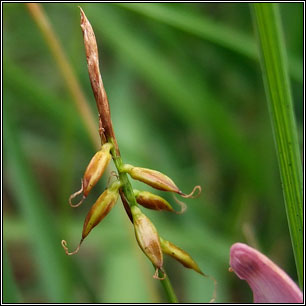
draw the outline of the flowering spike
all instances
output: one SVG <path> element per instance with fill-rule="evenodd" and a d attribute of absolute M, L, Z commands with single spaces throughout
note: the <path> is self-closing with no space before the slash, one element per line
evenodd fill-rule
<path fill-rule="evenodd" d="M 131 212 L 133 217 L 133 221 L 136 239 L 140 247 L 145 254 L 150 260 L 156 268 L 162 270 L 163 262 L 163 256 L 159 239 L 159 236 L 155 227 L 151 221 L 144 215 L 138 207 L 132 205 Z M 156 278 L 156 272 L 153 277 Z"/>
<path fill-rule="evenodd" d="M 268 258 L 258 251 L 242 243 L 235 243 L 230 250 L 230 264 L 231 268 L 239 278 L 247 281 L 253 292 L 254 298 L 254 303 L 303 303 L 303 295 L 301 291 L 288 275 Z"/>

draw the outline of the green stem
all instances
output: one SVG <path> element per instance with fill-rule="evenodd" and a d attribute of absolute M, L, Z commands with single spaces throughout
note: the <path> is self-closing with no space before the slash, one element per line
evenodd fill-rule
<path fill-rule="evenodd" d="M 275 3 L 253 3 L 254 13 L 255 27 L 257 31 L 261 56 L 261 63 L 263 74 L 265 88 L 277 152 L 286 210 L 290 233 L 300 286 L 303 287 L 303 199 L 303 179 L 297 132 L 287 68 L 287 61 L 285 44 L 284 42 L 278 5 Z"/>
<path fill-rule="evenodd" d="M 119 174 L 119 177 L 122 184 L 122 189 L 128 203 L 130 207 L 134 206 L 138 206 L 133 190 L 132 186 L 129 180 L 126 172 L 123 172 L 123 166 L 124 164 L 122 160 L 120 155 L 118 155 L 115 146 L 111 149 L 111 153 L 113 158 L 114 163 Z M 178 303 L 178 300 L 175 293 L 169 278 L 167 274 L 166 279 L 160 280 L 168 298 L 171 303 Z M 113 138 L 109 138 L 108 141 L 114 144 Z M 159 271 L 159 275 L 162 279 L 163 275 L 163 274 Z"/>
<path fill-rule="evenodd" d="M 168 298 L 171 303 L 178 303 L 178 300 L 176 295 L 174 291 L 171 283 L 169 279 L 168 274 L 165 279 L 161 280 L 160 280 L 163 287 L 166 293 Z M 163 277 L 163 275 L 159 270 L 159 277 Z M 165 269 L 164 268 L 164 273 L 166 273 Z"/>

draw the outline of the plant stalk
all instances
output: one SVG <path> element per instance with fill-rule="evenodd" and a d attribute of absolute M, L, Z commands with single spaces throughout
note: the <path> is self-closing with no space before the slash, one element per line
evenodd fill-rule
<path fill-rule="evenodd" d="M 81 27 L 83 32 L 84 42 L 86 53 L 89 76 L 92 88 L 95 98 L 99 115 L 99 130 L 101 141 L 101 143 L 109 142 L 113 144 L 113 148 L 111 150 L 112 157 L 119 175 L 120 180 L 122 184 L 120 195 L 127 213 L 132 223 L 133 223 L 133 219 L 131 216 L 130 207 L 138 205 L 137 204 L 133 190 L 128 178 L 127 174 L 122 171 L 123 162 L 121 158 L 119 147 L 117 143 L 111 120 L 109 104 L 106 92 L 105 90 L 100 72 L 99 65 L 98 50 L 94 32 L 91 25 L 82 9 L 80 7 L 81 15 Z M 163 286 L 171 303 L 178 302 L 168 276 L 163 280 L 161 280 Z"/>

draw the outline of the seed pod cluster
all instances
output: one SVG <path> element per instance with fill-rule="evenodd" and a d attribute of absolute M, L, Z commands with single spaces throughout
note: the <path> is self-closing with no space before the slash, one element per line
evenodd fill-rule
<path fill-rule="evenodd" d="M 185 198 L 193 198 L 196 191 L 202 192 L 200 186 L 196 186 L 190 194 L 184 194 L 170 178 L 164 174 L 158 171 L 150 169 L 138 167 L 128 164 L 123 164 L 118 146 L 112 126 L 107 96 L 103 84 L 99 69 L 98 50 L 94 33 L 92 28 L 87 18 L 81 8 L 81 26 L 83 33 L 89 74 L 92 87 L 99 111 L 99 121 L 100 125 L 99 130 L 101 141 L 104 143 L 101 148 L 92 158 L 87 167 L 83 176 L 81 189 L 70 196 L 69 203 L 72 207 L 76 207 L 80 205 L 100 179 L 102 176 L 111 159 L 113 158 L 119 174 L 116 179 L 99 197 L 90 209 L 84 221 L 81 239 L 77 249 L 73 252 L 68 252 L 66 240 L 62 240 L 62 245 L 67 255 L 72 255 L 78 252 L 83 241 L 96 226 L 106 217 L 117 201 L 120 194 L 127 213 L 133 225 L 137 242 L 141 249 L 153 264 L 157 268 L 153 277 L 157 279 L 163 279 L 167 276 L 163 268 L 163 253 L 171 256 L 180 262 L 186 267 L 192 269 L 201 274 L 205 275 L 188 253 L 166 240 L 160 237 L 154 225 L 147 216 L 143 214 L 138 205 L 154 210 L 163 210 L 171 212 L 181 213 L 186 209 L 185 204 L 177 200 L 177 203 L 181 206 L 181 210 L 178 212 L 172 207 L 168 201 L 159 196 L 147 191 L 132 190 L 129 183 L 126 173 L 130 175 L 134 179 L 140 181 L 156 189 L 177 194 Z M 73 204 L 71 200 L 82 193 L 82 198 L 79 203 Z"/>

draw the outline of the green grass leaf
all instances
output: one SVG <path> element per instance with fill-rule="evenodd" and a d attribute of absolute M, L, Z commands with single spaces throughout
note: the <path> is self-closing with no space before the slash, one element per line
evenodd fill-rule
<path fill-rule="evenodd" d="M 284 42 L 278 6 L 272 3 L 266 4 L 253 4 L 255 24 L 258 36 L 258 42 L 261 55 L 261 63 L 271 122 L 273 130 L 278 158 L 289 228 L 293 247 L 299 280 L 301 288 L 303 284 L 303 185 L 302 168 L 298 143 L 297 131 L 286 62 L 286 50 Z"/>
<path fill-rule="evenodd" d="M 4 102 L 4 130 L 5 152 L 4 151 L 6 169 L 11 182 L 10 186 L 14 188 L 13 195 L 20 211 L 26 221 L 31 233 L 31 252 L 36 260 L 39 268 L 39 272 L 42 282 L 42 287 L 47 297 L 49 302 L 68 302 L 71 298 L 71 282 L 69 271 L 69 263 L 60 245 L 60 239 L 56 225 L 55 216 L 50 212 L 48 204 L 41 191 L 40 187 L 32 173 L 22 150 L 16 127 L 11 114 L 11 108 Z"/>

